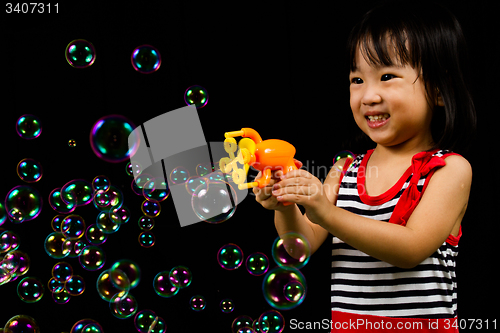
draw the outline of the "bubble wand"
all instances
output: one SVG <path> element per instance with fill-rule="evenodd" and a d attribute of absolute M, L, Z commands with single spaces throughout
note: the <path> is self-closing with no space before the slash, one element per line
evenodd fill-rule
<path fill-rule="evenodd" d="M 268 185 L 271 179 L 272 171 L 282 170 L 284 174 L 297 168 L 294 162 L 294 156 L 296 151 L 295 147 L 286 141 L 275 139 L 262 140 L 258 132 L 251 128 L 242 128 L 240 131 L 226 132 L 224 144 L 225 151 L 230 154 L 230 158 L 225 157 L 220 160 L 220 168 L 223 172 L 228 173 L 232 171 L 231 175 L 235 184 L 237 184 L 240 190 L 257 187 L 262 188 Z M 262 172 L 262 177 L 253 182 L 248 183 L 244 183 L 248 171 L 249 165 Z M 234 138 L 239 136 L 243 137 L 237 145 Z M 244 169 L 239 169 L 237 163 L 244 165 Z M 290 205 L 290 202 L 282 202 L 285 206 Z M 236 157 L 234 154 L 239 146 L 239 151 Z"/>

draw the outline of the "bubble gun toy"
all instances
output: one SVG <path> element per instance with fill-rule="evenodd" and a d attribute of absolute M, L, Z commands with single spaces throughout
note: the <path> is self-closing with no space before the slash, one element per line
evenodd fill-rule
<path fill-rule="evenodd" d="M 230 155 L 230 158 L 225 157 L 220 160 L 220 168 L 224 173 L 229 173 L 233 170 L 231 175 L 234 182 L 240 190 L 257 187 L 262 188 L 268 185 L 271 179 L 272 171 L 282 170 L 284 174 L 297 168 L 294 162 L 294 157 L 296 150 L 294 146 L 286 141 L 275 139 L 262 140 L 258 132 L 251 128 L 243 128 L 239 131 L 225 132 L 224 150 Z M 262 177 L 253 182 L 248 183 L 244 183 L 248 171 L 249 165 L 262 172 Z M 239 136 L 243 137 L 237 145 L 234 138 Z M 237 163 L 244 165 L 244 169 L 239 169 Z M 290 205 L 290 202 L 283 202 L 285 206 Z M 234 153 L 240 148 L 236 157 Z"/>

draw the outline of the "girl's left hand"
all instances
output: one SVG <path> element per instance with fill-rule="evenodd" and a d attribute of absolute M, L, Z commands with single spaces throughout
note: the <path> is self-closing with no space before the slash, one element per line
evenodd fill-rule
<path fill-rule="evenodd" d="M 303 206 L 306 210 L 307 216 L 311 222 L 318 223 L 321 218 L 321 213 L 326 208 L 332 204 L 328 199 L 324 191 L 323 185 L 319 179 L 308 172 L 301 169 L 291 171 L 286 174 L 281 176 L 281 181 L 273 185 L 273 190 L 272 195 L 276 197 L 278 201 L 282 202 L 286 201 L 295 203 Z"/>

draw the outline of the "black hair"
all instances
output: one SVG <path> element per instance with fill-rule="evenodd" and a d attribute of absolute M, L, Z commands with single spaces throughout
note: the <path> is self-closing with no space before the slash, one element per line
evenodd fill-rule
<path fill-rule="evenodd" d="M 394 59 L 403 65 L 409 65 L 421 72 L 428 99 L 433 111 L 431 126 L 431 132 L 435 145 L 432 149 L 438 148 L 452 150 L 458 152 L 465 152 L 475 132 L 476 124 L 476 115 L 472 98 L 466 83 L 465 74 L 467 57 L 465 37 L 458 21 L 452 13 L 440 4 L 421 1 L 386 1 L 366 13 L 362 20 L 353 28 L 348 40 L 348 48 L 349 72 L 356 68 L 356 55 L 358 47 L 368 63 L 375 65 L 392 66 Z M 437 106 L 438 93 L 442 98 L 445 107 Z M 391 58 L 391 54 L 396 54 L 396 59 Z"/>

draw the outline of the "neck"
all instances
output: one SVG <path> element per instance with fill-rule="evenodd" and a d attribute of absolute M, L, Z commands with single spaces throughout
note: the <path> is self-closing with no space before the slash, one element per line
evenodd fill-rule
<path fill-rule="evenodd" d="M 428 140 L 425 142 L 419 142 L 419 143 L 408 141 L 397 145 L 391 146 L 385 146 L 378 143 L 376 147 L 374 153 L 380 157 L 385 159 L 398 158 L 410 158 L 414 155 L 420 152 L 428 150 L 432 148 L 434 144 L 432 140 Z"/>

